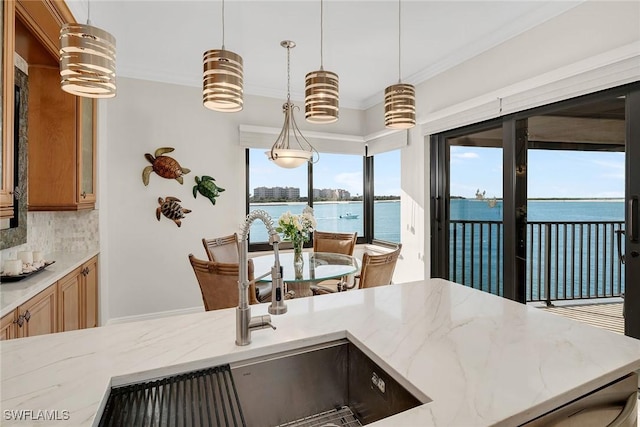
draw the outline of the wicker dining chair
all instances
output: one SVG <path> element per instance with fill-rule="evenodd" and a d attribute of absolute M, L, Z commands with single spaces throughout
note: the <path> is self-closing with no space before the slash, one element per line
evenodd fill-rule
<path fill-rule="evenodd" d="M 236 232 L 235 234 L 209 239 L 203 238 L 202 242 L 209 260 L 212 261 L 227 263 L 239 263 L 239 253 L 238 236 Z"/>
<path fill-rule="evenodd" d="M 362 259 L 360 273 L 356 275 L 354 283 L 350 284 L 344 281 L 338 284 L 337 290 L 326 286 L 318 286 L 316 290 L 316 294 L 324 294 L 345 291 L 356 288 L 360 289 L 387 285 L 391 284 L 396 265 L 401 251 L 402 244 L 397 244 L 396 249 L 391 252 L 376 255 L 365 252 Z"/>
<path fill-rule="evenodd" d="M 357 239 L 357 232 L 349 233 L 327 232 L 315 230 L 313 234 L 313 248 L 314 252 L 328 252 L 348 255 L 352 256 L 354 251 Z"/>
<path fill-rule="evenodd" d="M 362 259 L 360 275 L 356 276 L 357 282 L 358 289 L 387 285 L 391 284 L 397 261 L 403 244 L 398 244 L 396 249 L 391 252 L 382 254 L 374 255 L 365 252 Z"/>
<path fill-rule="evenodd" d="M 239 302 L 238 282 L 239 278 L 239 263 L 224 263 L 212 261 L 201 260 L 197 258 L 192 254 L 189 254 L 189 260 L 192 266 L 201 291 L 204 305 L 206 311 L 233 307 L 237 307 Z M 256 297 L 255 285 L 250 283 L 249 290 L 249 304 L 255 304 L 259 303 Z M 252 260 L 248 260 L 248 280 L 251 282 L 254 280 L 254 270 Z"/>
<path fill-rule="evenodd" d="M 210 239 L 203 238 L 202 241 L 206 253 L 209 260 L 211 261 L 227 263 L 239 263 L 239 249 L 240 251 L 239 241 L 237 233 L 234 234 Z M 257 293 L 256 297 L 259 301 L 264 302 L 270 300 L 272 291 L 272 287 L 271 283 L 260 283 L 255 286 Z"/>
<path fill-rule="evenodd" d="M 354 251 L 357 240 L 357 232 L 350 233 L 328 232 L 315 230 L 313 234 L 313 248 L 314 252 L 323 252 L 336 253 L 346 255 L 353 256 Z M 327 280 L 312 284 L 312 289 L 315 294 L 320 294 L 340 291 L 342 287 L 348 286 L 349 282 L 353 282 L 353 275 L 343 277 L 338 280 Z"/>

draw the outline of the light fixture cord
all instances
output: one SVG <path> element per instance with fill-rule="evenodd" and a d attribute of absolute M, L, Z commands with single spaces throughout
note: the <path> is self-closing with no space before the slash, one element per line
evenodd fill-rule
<path fill-rule="evenodd" d="M 320 49 L 321 63 L 320 70 L 323 70 L 323 0 L 321 0 L 321 15 L 320 20 L 321 32 Z"/>
<path fill-rule="evenodd" d="M 91 21 L 90 20 L 90 0 L 87 0 L 88 9 L 87 18 L 87 25 L 90 25 Z"/>
<path fill-rule="evenodd" d="M 398 0 L 398 70 L 399 78 L 398 82 L 401 83 L 401 0 Z"/>
<path fill-rule="evenodd" d="M 287 101 L 289 104 L 290 100 L 290 45 L 287 45 L 287 94 Z"/>
<path fill-rule="evenodd" d="M 225 4 L 224 0 L 222 0 L 222 50 L 225 50 Z"/>

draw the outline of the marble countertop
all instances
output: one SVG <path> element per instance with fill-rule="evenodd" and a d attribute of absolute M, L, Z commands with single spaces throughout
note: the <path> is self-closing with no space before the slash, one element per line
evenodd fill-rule
<path fill-rule="evenodd" d="M 32 276 L 16 282 L 0 283 L 0 317 L 11 312 L 21 304 L 25 302 L 93 257 L 98 254 L 98 250 L 93 251 L 71 252 L 53 252 L 45 256 L 46 261 L 55 261 L 55 263 L 47 267 L 42 271 Z"/>
<path fill-rule="evenodd" d="M 277 330 L 254 331 L 250 346 L 235 346 L 235 309 L 220 310 L 0 342 L 1 373 L 0 378 L 1 405 L 3 410 L 47 410 L 69 411 L 69 421 L 58 421 L 60 425 L 92 425 L 110 386 L 255 357 L 343 338 L 349 338 L 431 399 L 428 403 L 372 424 L 378 426 L 461 426 L 516 425 L 541 415 L 598 387 L 640 368 L 640 341 L 580 323 L 439 279 L 429 280 L 287 301 L 288 314 L 272 317 Z M 252 306 L 253 315 L 266 314 L 268 303 Z M 25 425 L 20 422 L 4 419 L 2 425 Z"/>

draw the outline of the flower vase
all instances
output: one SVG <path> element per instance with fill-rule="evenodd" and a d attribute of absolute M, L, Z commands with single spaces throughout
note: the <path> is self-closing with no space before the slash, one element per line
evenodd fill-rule
<path fill-rule="evenodd" d="M 303 258 L 302 250 L 303 244 L 304 242 L 300 239 L 301 240 L 296 240 L 293 242 L 294 256 L 294 267 L 301 269 L 304 263 Z"/>

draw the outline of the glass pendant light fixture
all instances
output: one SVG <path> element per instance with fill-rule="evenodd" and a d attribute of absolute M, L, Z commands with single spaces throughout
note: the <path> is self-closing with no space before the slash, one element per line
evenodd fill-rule
<path fill-rule="evenodd" d="M 309 143 L 299 130 L 293 113 L 295 109 L 299 109 L 290 101 L 290 50 L 296 46 L 295 42 L 288 40 L 280 42 L 281 46 L 287 49 L 287 99 L 282 108 L 285 117 L 282 129 L 270 151 L 265 152 L 268 158 L 277 165 L 284 168 L 296 168 L 307 162 L 316 162 L 319 157 L 317 150 Z M 292 136 L 298 148 L 291 148 L 291 142 Z M 314 153 L 318 156 L 313 161 Z"/>
<path fill-rule="evenodd" d="M 71 23 L 64 24 L 59 32 L 60 48 L 59 52 L 61 87 L 64 91 L 77 96 L 93 98 L 113 98 L 116 94 L 115 71 L 115 39 L 109 32 L 90 25 L 90 2 L 88 2 L 87 24 Z"/>
<path fill-rule="evenodd" d="M 336 122 L 338 120 L 339 106 L 339 82 L 337 74 L 323 69 L 323 0 L 321 0 L 320 27 L 320 56 L 321 62 L 319 70 L 314 71 L 307 73 L 305 80 L 305 117 L 308 122 L 324 124 Z"/>
<path fill-rule="evenodd" d="M 225 49 L 224 4 L 224 0 L 222 2 L 222 49 L 208 50 L 203 55 L 203 105 L 211 110 L 223 112 L 237 112 L 243 109 L 243 61 L 241 56 Z"/>
<path fill-rule="evenodd" d="M 408 129 L 415 126 L 415 89 L 413 85 L 407 84 L 401 82 L 401 2 L 398 0 L 398 7 L 398 83 L 387 87 L 385 90 L 385 127 L 393 129 Z"/>

